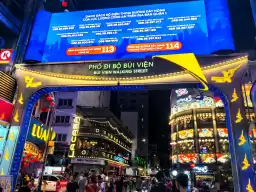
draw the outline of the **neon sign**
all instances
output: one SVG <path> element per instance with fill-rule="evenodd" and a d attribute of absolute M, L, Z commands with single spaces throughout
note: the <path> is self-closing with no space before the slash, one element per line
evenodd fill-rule
<path fill-rule="evenodd" d="M 79 135 L 80 121 L 80 117 L 76 116 L 73 121 L 73 127 L 71 141 L 70 145 L 69 152 L 68 156 L 72 158 L 73 157 L 75 157 L 75 146 L 77 139 L 78 133 Z"/>
<path fill-rule="evenodd" d="M 178 97 L 188 94 L 188 90 L 186 89 L 177 89 L 179 90 L 175 90 L 175 91 L 177 95 L 177 97 Z"/>
<path fill-rule="evenodd" d="M 199 167 L 197 166 L 193 168 L 194 172 L 199 173 L 204 173 L 208 172 L 208 167 L 207 166 Z"/>
<path fill-rule="evenodd" d="M 32 137 L 35 137 L 36 138 L 44 141 L 47 142 L 50 135 L 50 133 L 52 130 L 53 129 L 49 129 L 47 130 L 43 128 L 40 125 L 34 124 L 32 126 L 32 134 L 31 132 Z M 53 140 L 56 135 L 56 134 L 53 133 L 51 137 L 52 137 L 51 140 Z"/>
<path fill-rule="evenodd" d="M 124 163 L 124 159 L 123 158 L 118 156 L 114 156 L 114 160 L 120 162 Z"/>
<path fill-rule="evenodd" d="M 192 96 L 190 95 L 187 97 L 179 99 L 176 101 L 177 105 L 183 103 L 184 102 L 188 102 L 192 101 Z"/>

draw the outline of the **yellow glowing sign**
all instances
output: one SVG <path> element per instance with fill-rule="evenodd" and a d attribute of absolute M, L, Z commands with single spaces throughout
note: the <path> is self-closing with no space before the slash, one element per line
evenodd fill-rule
<path fill-rule="evenodd" d="M 232 103 L 238 100 L 239 98 L 237 94 L 236 89 L 234 87 L 234 91 L 233 91 L 231 103 Z"/>
<path fill-rule="evenodd" d="M 242 129 L 241 136 L 239 138 L 240 141 L 238 145 L 241 146 L 245 144 L 246 142 L 246 140 L 243 133 L 243 131 Z"/>
<path fill-rule="evenodd" d="M 21 93 L 18 101 L 22 106 L 24 103 L 23 98 L 23 94 Z"/>
<path fill-rule="evenodd" d="M 19 123 L 19 114 L 17 110 L 14 117 L 15 118 L 13 118 L 15 122 Z"/>
<path fill-rule="evenodd" d="M 42 82 L 34 82 L 34 77 L 25 76 L 24 79 L 26 84 L 26 88 L 36 88 L 42 85 Z"/>
<path fill-rule="evenodd" d="M 246 154 L 245 155 L 244 159 L 242 163 L 243 164 L 242 169 L 243 170 L 247 170 L 250 166 L 249 162 L 248 162 Z"/>
<path fill-rule="evenodd" d="M 31 132 L 32 137 L 36 137 L 37 139 L 44 140 L 46 142 L 47 142 L 50 135 L 50 131 L 51 133 L 52 129 L 47 129 L 49 130 L 43 129 L 40 125 L 34 124 L 32 126 L 32 134 Z M 54 140 L 54 139 L 56 135 L 53 131 L 53 133 L 51 135 L 52 138 L 49 140 Z"/>
<path fill-rule="evenodd" d="M 14 132 L 12 130 L 10 133 L 9 139 L 12 141 L 14 141 Z"/>
<path fill-rule="evenodd" d="M 254 192 L 254 191 L 251 185 L 250 179 L 249 179 L 246 189 L 248 192 Z"/>
<path fill-rule="evenodd" d="M 236 120 L 235 123 L 240 123 L 243 119 L 242 115 L 241 114 L 240 108 L 239 108 L 236 116 Z"/>
<path fill-rule="evenodd" d="M 243 65 L 243 63 L 241 64 L 236 67 L 232 69 L 228 69 L 227 71 L 222 71 L 223 76 L 213 76 L 212 75 L 211 80 L 216 82 L 217 83 L 231 83 L 235 72 Z"/>
<path fill-rule="evenodd" d="M 7 148 L 6 151 L 4 155 L 4 159 L 7 161 L 9 161 L 9 152 Z"/>
<path fill-rule="evenodd" d="M 69 152 L 68 156 L 72 158 L 73 157 L 75 157 L 75 147 L 77 139 L 78 133 L 79 135 L 80 121 L 80 117 L 76 116 L 73 121 L 73 125 L 72 134 L 71 141 L 70 145 Z"/>

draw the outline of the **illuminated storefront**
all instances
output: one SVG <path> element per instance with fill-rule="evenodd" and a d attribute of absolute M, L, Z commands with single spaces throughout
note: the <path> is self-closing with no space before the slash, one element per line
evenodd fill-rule
<path fill-rule="evenodd" d="M 198 180 L 202 179 L 209 180 L 214 179 L 217 170 L 221 167 L 225 171 L 223 167 L 230 163 L 229 145 L 228 134 L 228 130 L 226 127 L 226 114 L 224 110 L 224 106 L 220 98 L 215 96 L 210 92 L 204 92 L 194 89 L 179 89 L 172 91 L 171 100 L 171 114 L 170 118 L 171 134 L 171 139 L 170 143 L 172 150 L 170 158 L 172 162 L 172 166 L 174 169 L 185 170 L 189 170 L 195 175 L 195 179 Z M 247 114 L 246 112 L 247 119 L 254 119 L 254 114 L 250 112 L 252 105 L 248 93 L 250 89 L 250 85 L 245 85 L 243 88 L 243 93 L 245 105 L 247 108 Z M 251 134 L 255 132 L 255 129 L 252 129 Z"/>
<path fill-rule="evenodd" d="M 22 170 L 27 173 L 38 173 L 41 171 L 43 159 L 43 154 L 48 142 L 53 140 L 56 136 L 55 132 L 52 131 L 49 127 L 38 120 L 33 118 L 31 118 L 31 122 L 29 131 L 25 145 L 23 153 L 22 164 Z"/>
<path fill-rule="evenodd" d="M 119 121 L 113 115 L 109 110 L 105 109 L 89 108 L 85 108 L 77 106 L 77 113 L 73 121 L 73 128 L 71 142 L 69 152 L 69 156 L 73 165 L 73 171 L 79 171 L 83 170 L 88 172 L 93 170 L 97 172 L 107 172 L 110 170 L 115 170 L 116 174 L 124 174 L 124 170 L 129 164 L 131 149 L 131 142 L 132 136 Z M 101 115 L 99 112 L 100 109 Z"/>

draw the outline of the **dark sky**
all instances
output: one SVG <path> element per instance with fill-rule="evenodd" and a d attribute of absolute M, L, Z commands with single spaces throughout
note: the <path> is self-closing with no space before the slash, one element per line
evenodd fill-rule
<path fill-rule="evenodd" d="M 169 123 L 170 107 L 170 95 L 171 91 L 169 90 L 156 90 L 152 91 L 149 91 L 149 144 L 157 144 L 158 154 L 156 154 L 160 157 L 161 163 L 160 161 L 161 167 L 168 168 L 169 164 L 169 153 L 170 153 L 169 149 L 170 128 L 168 124 Z"/>

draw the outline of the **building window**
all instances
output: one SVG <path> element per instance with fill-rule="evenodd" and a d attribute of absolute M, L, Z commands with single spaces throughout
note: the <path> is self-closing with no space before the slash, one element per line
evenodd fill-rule
<path fill-rule="evenodd" d="M 72 99 L 59 99 L 59 106 L 72 106 Z"/>
<path fill-rule="evenodd" d="M 56 116 L 56 121 L 54 122 L 59 123 L 69 123 L 70 121 L 70 116 Z"/>
<path fill-rule="evenodd" d="M 57 134 L 55 141 L 60 142 L 65 142 L 67 139 L 67 134 Z"/>

